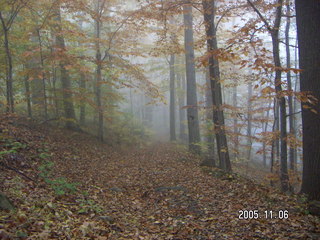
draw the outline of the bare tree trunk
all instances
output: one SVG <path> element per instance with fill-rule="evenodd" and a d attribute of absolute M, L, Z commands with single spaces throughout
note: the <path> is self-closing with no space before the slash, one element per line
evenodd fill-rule
<path fill-rule="evenodd" d="M 270 172 L 273 173 L 274 171 L 274 167 L 276 161 L 277 163 L 277 159 L 275 157 L 275 150 L 277 142 L 279 142 L 278 139 L 278 137 L 276 137 L 272 142 L 271 148 L 270 165 Z M 277 99 L 274 99 L 273 110 L 274 115 L 274 119 L 272 128 L 272 132 L 275 133 L 279 120 L 279 114 L 277 113 L 278 111 L 278 103 Z M 271 186 L 273 186 L 273 180 L 271 180 L 270 183 Z"/>
<path fill-rule="evenodd" d="M 96 72 L 95 79 L 96 84 L 95 88 L 96 94 L 96 101 L 98 113 L 98 130 L 97 135 L 99 140 L 102 141 L 104 140 L 104 116 L 102 103 L 101 98 L 101 93 L 102 73 L 102 59 L 100 45 L 101 22 L 100 19 L 101 18 L 100 13 L 101 9 L 100 8 L 100 0 L 97 0 L 97 11 L 96 9 L 97 18 L 95 19 L 96 43 Z"/>
<path fill-rule="evenodd" d="M 130 112 L 132 116 L 133 117 L 134 117 L 133 104 L 133 103 L 132 88 L 129 89 L 130 101 Z"/>
<path fill-rule="evenodd" d="M 86 103 L 85 99 L 86 89 L 86 74 L 82 71 L 80 69 L 79 84 L 80 92 L 81 96 L 80 109 L 80 113 L 79 120 L 81 126 L 85 125 L 86 121 Z M 83 21 L 80 21 L 79 24 L 80 29 L 83 30 Z M 83 47 L 81 43 L 82 42 L 78 42 L 79 47 Z"/>
<path fill-rule="evenodd" d="M 52 102 L 52 106 L 53 104 L 54 106 L 55 117 L 58 118 L 60 117 L 59 110 L 59 100 L 57 94 L 57 90 L 56 86 L 57 80 L 57 67 L 55 61 L 52 61 L 51 64 L 51 77 L 49 74 L 49 79 L 52 79 L 49 81 L 50 85 L 50 94 L 51 94 L 50 98 Z M 51 55 L 54 55 L 53 43 L 50 47 L 50 51 Z M 54 40 L 51 41 L 54 42 Z"/>
<path fill-rule="evenodd" d="M 185 74 L 181 74 L 178 70 L 177 72 L 177 85 L 178 92 L 177 92 L 179 108 L 179 137 L 182 142 L 187 142 L 187 138 L 185 125 L 186 119 L 186 109 L 182 108 L 185 106 L 185 95 L 186 89 L 185 78 Z"/>
<path fill-rule="evenodd" d="M 59 110 L 59 100 L 58 100 L 56 84 L 57 82 L 57 70 L 55 66 L 53 66 L 52 69 L 52 93 L 54 101 L 55 109 L 55 113 L 56 117 L 60 117 Z"/>
<path fill-rule="evenodd" d="M 85 125 L 86 119 L 86 102 L 84 100 L 84 96 L 80 104 L 80 115 L 79 120 L 81 125 Z M 80 80 L 79 82 L 80 92 L 82 96 L 85 94 L 86 90 L 86 77 L 84 73 L 80 73 Z"/>
<path fill-rule="evenodd" d="M 295 69 L 298 69 L 299 60 L 298 57 L 298 38 L 296 39 L 295 48 L 295 57 L 294 64 Z M 293 111 L 296 112 L 301 112 L 301 104 L 299 104 L 297 98 L 293 98 Z M 295 82 L 294 91 L 297 92 L 298 92 L 299 78 L 299 73 L 296 73 L 295 76 Z M 294 158 L 295 162 L 294 164 L 297 168 L 298 158 L 298 147 L 294 148 Z M 301 113 L 297 116 L 296 116 L 293 118 L 294 122 L 294 128 L 295 130 L 298 129 L 298 116 L 300 116 L 299 120 L 301 117 Z M 297 133 L 296 136 L 297 138 Z"/>
<path fill-rule="evenodd" d="M 239 138 L 238 121 L 237 114 L 234 114 L 233 121 L 234 142 L 235 146 L 234 151 L 234 158 L 236 159 L 238 158 L 239 150 Z M 238 107 L 237 98 L 237 85 L 235 85 L 233 86 L 233 90 L 232 97 L 233 107 L 236 108 Z"/>
<path fill-rule="evenodd" d="M 289 94 L 288 99 L 288 105 L 289 111 L 288 109 L 289 119 L 289 132 L 291 136 L 290 137 L 295 139 L 296 135 L 294 125 L 294 119 L 293 100 L 292 93 L 293 91 L 292 86 L 291 71 L 287 71 L 287 81 Z M 290 13 L 290 0 L 286 0 L 286 10 L 287 8 L 286 14 L 288 15 L 287 18 L 285 33 L 286 51 L 286 66 L 289 70 L 291 67 L 291 63 L 290 42 Z M 290 146 L 289 153 L 289 162 L 290 170 L 294 171 L 296 167 L 295 166 L 295 155 L 294 151 L 295 151 L 294 147 Z"/>
<path fill-rule="evenodd" d="M 38 43 L 39 43 L 40 55 L 41 70 L 42 82 L 42 99 L 43 97 L 42 101 L 44 109 L 44 117 L 46 121 L 48 118 L 48 108 L 47 103 L 46 86 L 46 81 L 45 70 L 43 54 L 42 46 L 42 42 L 41 38 L 40 31 L 41 30 L 37 29 Z"/>
<path fill-rule="evenodd" d="M 9 112 L 13 113 L 14 111 L 14 105 L 13 86 L 13 72 L 12 57 L 9 45 L 9 31 L 10 29 L 6 26 L 5 21 L 2 16 L 2 12 L 0 10 L 0 19 L 2 24 L 4 39 L 4 45 L 6 56 L 7 67 L 6 72 L 6 90 L 7 108 L 7 112 Z"/>
<path fill-rule="evenodd" d="M 61 74 L 62 94 L 63 98 L 64 112 L 66 120 L 66 128 L 75 130 L 79 130 L 79 128 L 76 122 L 76 118 L 75 113 L 72 96 L 70 76 L 67 69 L 66 70 L 66 65 L 68 64 L 66 59 L 62 59 L 64 60 L 60 60 L 59 65 Z M 60 4 L 58 4 L 55 8 L 55 16 L 57 23 L 55 27 L 56 33 L 56 44 L 62 54 L 64 54 L 66 51 L 65 41 L 63 35 L 61 34 L 62 32 L 61 21 Z"/>
<path fill-rule="evenodd" d="M 169 64 L 170 68 L 170 140 L 172 141 L 176 141 L 176 137 L 175 120 L 175 65 L 175 55 L 173 54 L 170 55 L 170 60 Z"/>
<path fill-rule="evenodd" d="M 200 135 L 198 115 L 197 100 L 196 76 L 195 72 L 194 51 L 193 26 L 192 6 L 189 4 L 184 4 L 183 7 L 184 14 L 185 40 L 186 71 L 187 85 L 187 104 L 188 106 L 187 111 L 187 115 L 189 135 L 189 147 L 190 151 L 200 154 L 200 146 L 196 144 L 200 143 Z"/>
<path fill-rule="evenodd" d="M 307 194 L 311 200 L 320 200 L 320 150 L 319 146 L 320 138 L 320 119 L 319 115 L 320 111 L 320 106 L 319 102 L 320 96 L 320 70 L 319 66 L 320 58 L 320 0 L 296 0 L 297 27 L 298 31 L 299 51 L 300 68 L 303 70 L 300 76 L 300 84 L 302 92 L 307 92 L 317 99 L 314 105 L 313 105 L 308 102 L 302 102 L 302 116 L 303 138 L 303 175 L 301 192 Z"/>
<path fill-rule="evenodd" d="M 28 62 L 29 73 L 29 77 L 33 80 L 31 81 L 32 97 L 32 101 L 33 107 L 35 111 L 35 115 L 38 112 L 41 118 L 44 118 L 44 114 L 45 115 L 43 111 L 44 107 L 43 88 L 42 84 L 43 84 L 39 75 L 41 75 L 41 64 L 37 55 L 32 55 Z M 29 40 L 34 44 L 34 47 L 37 47 L 38 43 L 37 34 L 34 30 Z"/>
<path fill-rule="evenodd" d="M 209 69 L 206 69 L 206 90 L 205 95 L 206 99 L 205 100 L 206 107 L 206 111 L 207 135 L 208 152 L 207 155 L 209 161 L 212 165 L 214 167 L 216 166 L 215 153 L 215 144 L 214 139 L 213 124 L 213 107 L 212 102 L 213 104 L 212 96 L 211 83 Z"/>
<path fill-rule="evenodd" d="M 31 118 L 32 118 L 32 113 L 31 100 L 31 96 L 29 80 L 28 81 L 29 77 L 27 74 L 24 79 L 25 89 L 25 94 L 27 103 L 27 107 L 28 117 Z M 23 67 L 26 68 L 26 66 Z"/>
<path fill-rule="evenodd" d="M 275 127 L 275 130 L 277 133 L 280 132 L 280 110 L 279 103 L 277 100 L 276 104 L 277 103 L 275 108 L 274 110 L 275 118 L 277 119 Z M 277 134 L 277 138 L 275 140 L 275 156 L 277 162 L 280 158 L 280 139 L 278 135 Z"/>
<path fill-rule="evenodd" d="M 267 160 L 266 147 L 266 143 L 267 142 L 263 141 L 263 166 L 266 167 L 267 165 Z M 271 103 L 270 101 L 266 115 L 266 122 L 264 126 L 264 132 L 267 132 L 268 128 L 269 118 Z"/>
<path fill-rule="evenodd" d="M 1 8 L 0 13 L 0 20 L 2 27 L 4 38 L 4 45 L 6 57 L 6 101 L 7 99 L 6 107 L 6 111 L 9 112 L 13 113 L 14 111 L 14 102 L 13 79 L 13 67 L 12 54 L 10 50 L 9 41 L 9 32 L 14 22 L 14 21 L 22 8 L 27 4 L 27 1 L 13 1 L 11 2 L 5 2 L 1 3 L 4 4 L 4 8 Z M 8 12 L 7 11 L 4 17 L 3 14 L 2 10 L 7 8 Z M 7 5 L 11 5 L 11 7 L 9 6 L 5 6 Z"/>
<path fill-rule="evenodd" d="M 280 147 L 281 151 L 280 160 L 280 173 L 281 187 L 282 191 L 287 191 L 289 188 L 289 181 L 287 165 L 287 133 L 286 124 L 287 126 L 286 119 L 286 101 L 283 95 L 282 90 L 281 78 L 282 70 L 280 58 L 279 39 L 279 32 L 282 14 L 283 0 L 277 0 L 276 15 L 273 28 L 269 24 L 252 2 L 248 0 L 247 1 L 258 15 L 262 21 L 263 21 L 271 36 L 272 40 L 273 54 L 273 58 L 275 66 L 275 83 L 276 97 L 279 103 L 280 113 Z"/>
<path fill-rule="evenodd" d="M 217 146 L 220 163 L 221 168 L 227 171 L 231 171 L 231 165 L 229 155 L 227 140 L 225 129 L 224 115 L 222 107 L 222 95 L 220 79 L 219 60 L 213 55 L 209 59 L 209 73 L 212 92 L 213 108 L 213 119 L 215 130 Z M 216 30 L 214 21 L 215 17 L 214 8 L 215 4 L 215 0 L 204 0 L 202 1 L 204 12 L 204 20 L 206 29 L 207 43 L 208 53 L 213 54 L 213 49 L 214 50 L 218 49 L 217 42 Z"/>
<path fill-rule="evenodd" d="M 279 102 L 280 114 L 280 147 L 281 151 L 280 156 L 280 170 L 281 188 L 285 193 L 289 188 L 289 183 L 287 163 L 287 134 L 286 111 L 286 102 L 285 98 L 282 94 L 281 77 L 281 63 L 280 58 L 279 41 L 278 36 L 279 28 L 272 33 L 273 51 L 274 60 L 276 68 L 275 86 L 276 90 L 277 97 Z M 278 14 L 279 27 L 280 25 L 281 11 L 281 7 L 278 7 Z M 282 5 L 282 1 L 280 0 L 280 1 Z"/>
<path fill-rule="evenodd" d="M 247 129 L 247 156 L 249 162 L 251 159 L 252 140 L 252 104 L 251 100 L 252 96 L 252 85 L 251 78 L 248 84 L 248 95 L 247 104 L 248 104 L 247 111 L 247 124 L 248 122 Z"/>

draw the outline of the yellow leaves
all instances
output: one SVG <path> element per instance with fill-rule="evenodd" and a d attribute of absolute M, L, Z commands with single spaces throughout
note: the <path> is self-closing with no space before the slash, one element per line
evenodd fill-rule
<path fill-rule="evenodd" d="M 263 94 L 266 95 L 268 95 L 275 92 L 275 89 L 269 86 L 266 87 L 261 90 L 262 95 Z"/>
<path fill-rule="evenodd" d="M 210 58 L 218 59 L 219 61 L 226 62 L 233 62 L 237 57 L 232 51 L 221 48 L 207 52 L 202 56 L 196 59 L 200 63 L 198 67 L 203 66 L 207 66 Z"/>

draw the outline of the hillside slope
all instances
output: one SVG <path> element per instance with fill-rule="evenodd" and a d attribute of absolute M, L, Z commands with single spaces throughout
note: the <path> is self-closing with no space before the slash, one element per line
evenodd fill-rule
<path fill-rule="evenodd" d="M 5 239 L 76 239 L 230 239 L 320 239 L 320 226 L 318 218 L 304 213 L 304 204 L 297 204 L 296 197 L 283 195 L 249 181 L 233 175 L 224 175 L 214 169 L 200 168 L 197 159 L 186 152 L 183 148 L 167 144 L 154 144 L 148 147 L 128 149 L 112 148 L 83 133 L 76 133 L 30 122 L 16 117 L 1 116 L 0 124 L 1 144 L 0 191 L 10 198 L 17 209 L 13 211 L 0 210 L 0 238 Z M 240 219 L 240 210 L 257 210 L 260 215 L 258 219 Z M 273 218 L 265 216 L 265 211 L 273 211 Z"/>

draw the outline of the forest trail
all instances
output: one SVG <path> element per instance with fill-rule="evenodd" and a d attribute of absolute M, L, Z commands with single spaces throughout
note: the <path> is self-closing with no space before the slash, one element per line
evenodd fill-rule
<path fill-rule="evenodd" d="M 66 176 L 70 182 L 79 182 L 78 190 L 89 192 L 87 196 L 55 196 L 47 187 L 20 179 L 24 187 L 19 200 L 7 187 L 16 188 L 12 171 L 5 171 L 0 180 L 4 182 L 3 189 L 20 208 L 21 215 L 0 214 L 0 235 L 3 228 L 11 234 L 23 232 L 33 239 L 182 239 L 319 239 L 319 220 L 312 216 L 303 214 L 300 207 L 292 197 L 280 194 L 242 178 L 232 175 L 222 175 L 217 170 L 199 167 L 199 160 L 181 148 L 170 144 L 158 144 L 127 150 L 112 148 L 100 143 L 84 134 L 68 132 L 51 128 L 47 126 L 31 128 L 24 124 L 14 122 L 0 127 L 17 141 L 28 144 L 28 151 L 34 153 L 35 149 L 46 148 L 55 164 L 54 171 L 57 177 Z M 258 210 L 261 218 L 252 220 L 239 219 L 239 210 Z M 266 219 L 264 213 L 268 209 L 275 213 L 281 210 L 287 210 L 289 214 L 288 219 Z M 36 179 L 33 169 L 27 169 L 23 172 Z M 28 153 L 24 152 L 24 156 L 28 157 Z"/>
<path fill-rule="evenodd" d="M 240 180 L 230 176 L 213 177 L 214 172 L 205 171 L 199 167 L 199 163 L 190 155 L 186 154 L 167 144 L 161 144 L 133 150 L 116 156 L 107 161 L 102 158 L 100 162 L 92 166 L 88 166 L 87 170 L 92 171 L 88 176 L 91 182 L 95 183 L 100 196 L 104 201 L 108 216 L 115 218 L 117 228 L 113 232 L 110 239 L 239 239 L 316 239 L 320 236 L 315 233 L 317 228 L 310 221 L 306 215 L 303 219 L 291 202 L 289 197 L 278 194 L 244 179 Z M 290 217 L 286 219 L 265 219 L 264 210 L 288 210 Z M 249 220 L 239 219 L 239 210 L 258 210 L 261 218 L 256 220 Z"/>

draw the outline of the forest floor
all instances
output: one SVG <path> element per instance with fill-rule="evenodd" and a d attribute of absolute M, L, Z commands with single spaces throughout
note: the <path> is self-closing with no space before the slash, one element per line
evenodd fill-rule
<path fill-rule="evenodd" d="M 320 222 L 318 217 L 307 214 L 303 200 L 294 195 L 285 195 L 234 174 L 223 174 L 218 169 L 199 167 L 199 159 L 188 153 L 180 146 L 160 143 L 138 148 L 112 148 L 100 143 L 87 134 L 70 132 L 65 130 L 37 124 L 15 117 L 0 116 L 0 139 L 1 143 L 0 154 L 0 191 L 6 195 L 15 206 L 15 210 L 11 211 L 0 210 L 0 239 L 176 239 L 320 239 Z M 259 210 L 259 219 L 239 219 L 241 210 Z M 288 219 L 280 219 L 279 211 L 288 211 Z M 265 211 L 273 211 L 273 219 L 265 217 Z"/>

